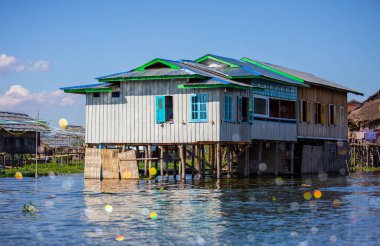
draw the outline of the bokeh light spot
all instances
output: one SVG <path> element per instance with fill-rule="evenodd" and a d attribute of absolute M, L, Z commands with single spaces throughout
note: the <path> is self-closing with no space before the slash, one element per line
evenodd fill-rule
<path fill-rule="evenodd" d="M 65 118 L 61 118 L 59 121 L 59 126 L 63 129 L 64 129 L 68 126 L 68 122 Z"/>
<path fill-rule="evenodd" d="M 315 198 L 320 199 L 322 196 L 322 192 L 319 190 L 315 190 L 313 193 Z"/>
<path fill-rule="evenodd" d="M 334 243 L 337 241 L 337 237 L 335 235 L 331 235 L 333 236 L 330 236 L 330 240 L 333 244 Z"/>
<path fill-rule="evenodd" d="M 157 169 L 153 167 L 149 168 L 149 171 L 150 175 L 155 176 L 157 173 Z"/>
<path fill-rule="evenodd" d="M 264 163 L 260 163 L 259 166 L 259 170 L 263 172 L 265 172 L 267 169 L 267 165 Z"/>
<path fill-rule="evenodd" d="M 116 236 L 115 239 L 117 241 L 122 241 L 126 238 L 122 235 L 118 235 L 120 236 Z"/>
<path fill-rule="evenodd" d="M 304 192 L 303 196 L 305 200 L 311 200 L 312 196 L 313 195 L 309 192 L 308 191 Z"/>
<path fill-rule="evenodd" d="M 334 208 L 338 208 L 340 205 L 340 200 L 338 199 L 334 199 L 333 202 L 333 206 Z"/>
<path fill-rule="evenodd" d="M 157 213 L 155 212 L 151 212 L 149 216 L 152 220 L 156 220 L 157 218 Z"/>
<path fill-rule="evenodd" d="M 104 208 L 107 213 L 111 213 L 113 210 L 113 209 L 112 205 L 108 204 L 107 203 L 104 207 Z"/>
<path fill-rule="evenodd" d="M 272 202 L 276 202 L 277 200 L 278 199 L 274 196 L 272 196 Z"/>
<path fill-rule="evenodd" d="M 282 185 L 284 182 L 282 178 L 280 177 L 276 177 L 275 180 L 276 185 Z"/>
<path fill-rule="evenodd" d="M 19 180 L 23 179 L 23 174 L 20 172 L 16 172 L 15 177 L 15 178 Z"/>

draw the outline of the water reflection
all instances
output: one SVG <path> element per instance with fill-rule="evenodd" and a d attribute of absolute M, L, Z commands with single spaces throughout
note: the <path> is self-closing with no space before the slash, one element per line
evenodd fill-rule
<path fill-rule="evenodd" d="M 380 245 L 377 231 L 380 226 L 380 222 L 377 218 L 380 213 L 380 177 L 372 174 L 355 174 L 350 177 L 305 176 L 295 179 L 284 177 L 280 180 L 273 177 L 260 177 L 252 179 L 232 180 L 213 180 L 195 181 L 187 180 L 186 184 L 173 181 L 121 180 L 85 180 L 80 176 L 56 176 L 55 178 L 41 177 L 36 192 L 34 179 L 25 178 L 21 180 L 11 179 L 0 179 L 0 201 L 3 206 L 0 212 L 0 222 L 6 230 L 2 232 L 2 243 L 7 244 L 13 243 L 24 244 L 35 242 L 40 245 L 48 245 L 54 242 L 106 245 L 111 244 L 132 244 L 177 245 L 322 245 L 330 244 L 343 245 Z M 34 216 L 23 216 L 20 210 L 23 203 L 33 202 L 41 210 Z M 307 191 L 310 195 L 309 200 L 303 197 Z"/>

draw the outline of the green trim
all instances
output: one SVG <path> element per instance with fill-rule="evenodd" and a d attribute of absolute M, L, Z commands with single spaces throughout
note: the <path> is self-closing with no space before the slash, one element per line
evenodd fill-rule
<path fill-rule="evenodd" d="M 232 84 L 206 84 L 202 85 L 198 84 L 194 85 L 190 84 L 180 84 L 179 86 L 178 84 L 178 89 L 205 89 L 224 88 L 230 88 L 246 90 L 252 90 L 255 88 L 251 87 L 244 86 Z"/>
<path fill-rule="evenodd" d="M 233 80 L 234 79 L 251 79 L 261 77 L 259 76 L 252 75 L 249 75 L 245 76 L 228 76 L 226 77 Z"/>
<path fill-rule="evenodd" d="M 109 78 L 102 78 L 97 81 L 102 82 L 114 82 L 125 81 L 144 80 L 149 80 L 168 79 L 173 79 L 192 78 L 196 78 L 203 79 L 207 77 L 195 74 L 193 75 L 172 75 L 154 76 L 150 76 L 132 77 L 127 77 Z"/>
<path fill-rule="evenodd" d="M 182 68 L 178 66 L 167 61 L 157 58 L 158 59 L 155 59 L 134 69 L 133 71 L 144 71 L 145 69 L 145 68 L 157 63 L 161 63 L 173 69 L 180 69 Z"/>
<path fill-rule="evenodd" d="M 220 62 L 229 66 L 233 68 L 236 68 L 241 67 L 237 65 L 223 60 L 212 56 L 213 55 L 206 55 L 202 57 L 197 59 L 197 60 L 194 61 L 198 63 L 199 63 L 207 59 L 209 59 Z"/>
<path fill-rule="evenodd" d="M 304 80 L 301 79 L 297 77 L 279 70 L 265 65 L 255 61 L 245 57 L 241 59 L 241 60 L 261 67 L 276 73 L 288 78 L 295 80 L 299 82 L 304 83 Z"/>
<path fill-rule="evenodd" d="M 102 92 L 112 92 L 112 89 L 110 88 L 87 88 L 85 89 L 72 89 L 64 90 L 65 93 L 85 93 Z"/>

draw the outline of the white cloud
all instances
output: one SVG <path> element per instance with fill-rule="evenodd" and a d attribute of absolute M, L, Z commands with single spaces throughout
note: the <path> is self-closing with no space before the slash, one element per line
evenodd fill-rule
<path fill-rule="evenodd" d="M 45 60 L 38 60 L 34 62 L 23 62 L 19 61 L 16 57 L 7 55 L 5 54 L 0 54 L 0 73 L 3 73 L 12 71 L 21 72 L 26 71 L 30 71 L 45 72 L 49 70 L 50 66 L 50 62 Z"/>
<path fill-rule="evenodd" d="M 45 91 L 35 93 L 31 92 L 26 88 L 20 85 L 13 85 L 2 95 L 0 95 L 0 110 L 7 111 L 14 111 L 18 112 L 22 111 L 25 112 L 34 110 L 38 108 L 55 107 L 65 107 L 73 105 L 77 102 L 78 97 L 72 94 L 66 94 L 62 91 L 58 90 L 49 92 Z"/>

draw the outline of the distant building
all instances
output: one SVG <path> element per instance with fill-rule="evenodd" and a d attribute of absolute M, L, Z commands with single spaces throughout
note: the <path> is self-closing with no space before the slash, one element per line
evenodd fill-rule
<path fill-rule="evenodd" d="M 17 113 L 9 112 L 0 112 L 0 152 L 10 154 L 28 154 L 35 153 L 36 149 L 36 129 L 38 133 L 37 136 L 37 143 L 39 146 L 40 140 L 40 134 L 49 130 L 38 123 L 37 125 L 35 120 L 26 114 Z"/>
<path fill-rule="evenodd" d="M 353 99 L 351 100 L 347 103 L 347 111 L 349 112 L 351 111 L 361 104 L 359 101 Z"/>

